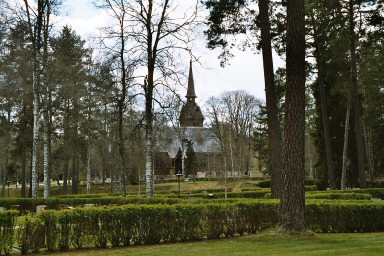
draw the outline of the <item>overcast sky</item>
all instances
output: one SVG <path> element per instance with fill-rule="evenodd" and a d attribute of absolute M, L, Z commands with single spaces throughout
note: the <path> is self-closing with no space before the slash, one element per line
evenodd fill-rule
<path fill-rule="evenodd" d="M 230 60 L 229 64 L 224 68 L 220 67 L 220 61 L 218 57 L 220 50 L 210 50 L 205 47 L 206 43 L 204 36 L 202 34 L 196 45 L 196 49 L 192 49 L 193 53 L 199 58 L 204 67 L 198 64 L 194 64 L 193 68 L 195 84 L 195 88 L 197 96 L 197 102 L 204 102 L 211 96 L 217 96 L 224 91 L 239 90 L 245 90 L 260 99 L 265 99 L 264 85 L 263 68 L 261 54 L 256 54 L 250 51 L 243 52 L 236 50 L 234 51 L 235 57 Z M 97 34 L 99 28 L 107 24 L 109 16 L 102 11 L 94 8 L 91 0 L 65 0 L 63 4 L 63 11 L 64 19 L 61 21 L 63 25 L 67 24 L 79 34 L 84 40 L 88 41 L 92 34 Z M 285 65 L 281 59 L 275 58 L 275 69 L 279 66 Z M 188 65 L 189 60 L 186 60 L 186 65 Z"/>

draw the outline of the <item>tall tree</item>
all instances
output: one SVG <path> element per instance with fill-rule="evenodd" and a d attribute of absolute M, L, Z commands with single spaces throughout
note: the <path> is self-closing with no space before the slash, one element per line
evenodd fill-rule
<path fill-rule="evenodd" d="M 72 192 L 77 194 L 78 178 L 78 166 L 80 151 L 80 124 L 84 113 L 82 105 L 80 101 L 82 97 L 86 100 L 86 82 L 88 78 L 86 67 L 90 58 L 90 53 L 89 49 L 85 48 L 85 41 L 80 38 L 76 33 L 67 26 L 65 26 L 58 37 L 52 40 L 54 71 L 55 83 L 57 87 L 57 98 L 61 100 L 58 103 L 58 111 L 62 125 L 63 148 L 62 152 L 63 164 L 63 183 L 64 193 L 67 193 L 67 183 L 69 178 L 70 160 L 72 160 Z"/>
<path fill-rule="evenodd" d="M 282 173 L 281 175 L 282 167 L 283 151 L 282 144 L 283 146 L 281 131 L 278 116 L 278 108 L 277 95 L 275 86 L 273 62 L 272 54 L 271 37 L 269 15 L 269 0 L 259 0 L 259 15 L 261 35 L 261 43 L 263 58 L 265 87 L 268 130 L 268 139 L 269 161 L 271 176 L 272 197 L 278 197 L 281 195 Z"/>
<path fill-rule="evenodd" d="M 258 0 L 259 11 L 257 16 L 255 10 L 254 1 L 228 1 L 224 0 L 218 1 L 208 0 L 203 2 L 210 11 L 208 22 L 209 28 L 206 32 L 208 40 L 208 45 L 210 48 L 223 47 L 223 52 L 221 56 L 224 63 L 231 56 L 230 49 L 234 43 L 227 39 L 229 35 L 245 34 L 247 30 L 254 34 L 260 28 L 259 46 L 262 49 L 266 98 L 268 136 L 269 166 L 271 177 L 272 193 L 274 197 L 278 197 L 281 191 L 282 177 L 281 168 L 282 170 L 282 135 L 278 115 L 278 105 L 274 77 L 274 72 L 271 40 L 272 40 L 269 15 L 270 5 L 270 0 Z M 246 42 L 245 45 L 254 45 L 257 43 L 253 42 Z"/>
<path fill-rule="evenodd" d="M 127 44 L 129 37 L 127 30 L 128 22 L 128 14 L 127 1 L 107 0 L 97 1 L 97 6 L 108 10 L 108 12 L 116 24 L 113 26 L 108 28 L 108 32 L 105 39 L 109 40 L 112 38 L 117 38 L 115 43 L 112 48 L 106 43 L 104 45 L 112 55 L 112 63 L 116 61 L 114 73 L 118 82 L 119 93 L 117 97 L 118 117 L 118 125 L 119 147 L 120 162 L 119 181 L 120 192 L 125 196 L 126 194 L 126 174 L 127 168 L 125 146 L 126 137 L 123 133 L 124 117 L 124 112 L 126 111 L 126 107 L 128 95 L 128 90 L 131 85 L 130 81 L 132 74 L 132 64 L 130 67 L 127 51 Z"/>
<path fill-rule="evenodd" d="M 313 41 L 314 55 L 316 59 L 317 77 L 317 82 L 319 90 L 323 132 L 327 166 L 328 182 L 329 188 L 333 189 L 337 189 L 334 170 L 333 157 L 331 143 L 329 121 L 329 116 L 327 106 L 327 102 L 325 90 L 325 52 L 324 48 L 328 45 L 324 42 L 328 40 L 324 34 L 328 32 L 327 30 L 319 31 L 328 25 L 329 21 L 329 11 L 330 9 L 334 10 L 335 7 L 332 1 L 325 3 L 319 3 L 320 7 L 318 9 L 315 0 L 314 3 L 308 3 L 309 9 L 308 13 L 309 19 L 309 25 L 311 26 Z"/>
<path fill-rule="evenodd" d="M 197 0 L 192 8 L 184 9 L 181 4 L 178 7 L 173 1 L 167 0 L 158 1 L 148 0 L 121 1 L 124 6 L 127 23 L 126 29 L 128 36 L 128 43 L 130 46 L 127 50 L 127 54 L 129 54 L 138 68 L 140 66 L 146 69 L 144 82 L 141 87 L 144 89 L 145 107 L 146 151 L 145 150 L 146 161 L 146 191 L 147 197 L 153 197 L 153 119 L 154 101 L 161 102 L 156 98 L 156 94 L 161 92 L 160 87 L 165 89 L 179 80 L 180 63 L 174 58 L 175 54 L 180 54 L 180 50 L 185 50 L 189 52 L 189 44 L 192 40 L 191 36 L 197 13 Z M 139 69 L 136 73 L 140 73 Z"/>
<path fill-rule="evenodd" d="M 360 188 L 366 188 L 366 165 L 364 147 L 364 135 L 362 127 L 363 123 L 360 98 L 359 93 L 358 72 L 357 68 L 356 45 L 356 40 L 354 14 L 355 16 L 354 7 L 355 0 L 349 0 L 349 4 L 348 8 L 349 18 L 350 44 L 350 53 L 351 57 L 350 61 L 351 69 L 351 80 L 353 88 L 353 99 L 354 113 L 355 129 L 356 143 L 358 162 Z"/>
<path fill-rule="evenodd" d="M 39 149 L 38 151 L 39 139 L 39 125 L 41 106 L 41 95 L 46 89 L 44 86 L 46 76 L 44 67 L 47 67 L 46 59 L 44 53 L 47 49 L 48 35 L 51 24 L 50 23 L 50 18 L 52 6 L 56 4 L 57 0 L 38 0 L 37 5 L 31 4 L 28 0 L 24 0 L 25 15 L 29 38 L 33 48 L 33 89 L 34 93 L 33 112 L 34 110 L 33 119 L 33 139 L 32 162 L 32 197 L 36 198 L 38 194 L 39 181 L 38 176 L 38 164 L 37 164 Z M 48 168 L 47 162 L 45 165 Z"/>
<path fill-rule="evenodd" d="M 280 204 L 280 218 L 282 231 L 301 231 L 305 230 L 305 187 L 304 183 L 305 175 L 305 155 L 304 151 L 305 147 L 305 84 L 306 77 L 305 72 L 305 0 L 292 0 L 287 2 L 287 25 L 286 66 L 287 74 L 286 99 L 284 135 L 285 140 L 284 155 L 284 178 Z"/>

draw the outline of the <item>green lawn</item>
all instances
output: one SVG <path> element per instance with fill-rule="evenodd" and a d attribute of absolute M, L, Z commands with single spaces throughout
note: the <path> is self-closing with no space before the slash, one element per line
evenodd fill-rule
<path fill-rule="evenodd" d="M 255 235 L 235 238 L 186 243 L 168 244 L 149 246 L 136 246 L 112 249 L 75 251 L 66 253 L 50 253 L 46 255 L 59 256 L 75 256 L 114 255 L 119 256 L 126 255 L 130 255 L 183 256 L 201 256 L 250 255 L 327 255 L 384 255 L 384 233 L 334 234 L 319 234 L 303 236 L 292 236 L 277 234 L 271 232 Z"/>

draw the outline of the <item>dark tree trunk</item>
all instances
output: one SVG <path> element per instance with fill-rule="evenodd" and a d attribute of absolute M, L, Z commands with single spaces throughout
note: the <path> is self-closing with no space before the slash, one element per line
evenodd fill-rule
<path fill-rule="evenodd" d="M 63 119 L 64 137 L 64 146 L 63 144 L 64 152 L 64 158 L 63 177 L 63 193 L 66 194 L 68 193 L 68 184 L 69 164 L 69 122 L 68 111 L 69 113 L 67 100 L 65 100 L 64 121 Z"/>
<path fill-rule="evenodd" d="M 335 176 L 334 169 L 334 165 L 332 157 L 332 149 L 331 145 L 329 123 L 328 116 L 327 101 L 324 86 L 325 88 L 324 77 L 324 63 L 322 55 L 322 51 L 319 45 L 324 45 L 324 41 L 319 32 L 316 25 L 316 20 L 312 13 L 311 17 L 312 21 L 312 25 L 314 33 L 313 37 L 314 37 L 315 54 L 317 65 L 318 72 L 318 76 L 317 80 L 320 96 L 320 103 L 322 114 L 322 120 L 324 136 L 324 140 L 326 155 L 327 166 L 328 182 L 329 187 L 333 190 L 337 189 L 336 181 Z"/>
<path fill-rule="evenodd" d="M 268 137 L 269 161 L 269 165 L 271 176 L 272 197 L 276 198 L 280 196 L 282 187 L 282 146 L 283 146 L 280 126 L 278 116 L 278 104 L 276 94 L 272 53 L 270 29 L 269 12 L 269 0 L 259 0 L 259 5 L 261 29 L 261 38 L 265 84 L 266 100 L 268 131 Z"/>
<path fill-rule="evenodd" d="M 318 67 L 318 83 L 320 94 L 320 100 L 322 115 L 323 129 L 326 155 L 328 176 L 328 182 L 330 189 L 334 190 L 338 188 L 337 187 L 334 172 L 334 168 L 332 156 L 332 151 L 330 139 L 330 134 L 328 117 L 328 113 L 325 93 L 324 86 L 324 79 L 322 71 L 322 68 Z"/>
<path fill-rule="evenodd" d="M 21 159 L 22 157 L 21 162 L 21 196 L 24 198 L 26 198 L 27 194 L 26 196 L 26 148 L 25 144 L 22 146 Z"/>
<path fill-rule="evenodd" d="M 280 209 L 281 231 L 301 231 L 305 230 L 305 187 L 304 183 L 305 175 L 305 97 L 305 0 L 291 0 L 287 2 L 287 29 L 286 66 L 287 74 L 286 97 L 285 123 L 284 136 L 285 140 L 284 159 L 284 175 L 283 188 L 281 198 Z"/>
<path fill-rule="evenodd" d="M 351 62 L 351 75 L 353 90 L 353 102 L 354 112 L 355 128 L 356 144 L 358 160 L 359 179 L 360 187 L 361 189 L 366 188 L 366 165 L 364 155 L 364 135 L 362 127 L 362 116 L 360 106 L 359 88 L 357 76 L 357 68 L 355 34 L 354 30 L 355 26 L 354 19 L 354 13 L 353 8 L 354 2 L 353 0 L 349 0 L 349 18 L 350 40 Z"/>

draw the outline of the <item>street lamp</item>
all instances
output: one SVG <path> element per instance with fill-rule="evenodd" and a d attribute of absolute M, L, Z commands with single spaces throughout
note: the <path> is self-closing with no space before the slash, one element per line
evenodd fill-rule
<path fill-rule="evenodd" d="M 176 175 L 177 176 L 178 184 L 178 198 L 180 198 L 180 184 L 183 174 L 178 172 Z"/>
<path fill-rule="evenodd" d="M 6 184 L 8 188 L 8 199 L 10 196 L 10 186 L 11 182 L 12 181 L 8 180 L 7 179 Z"/>

